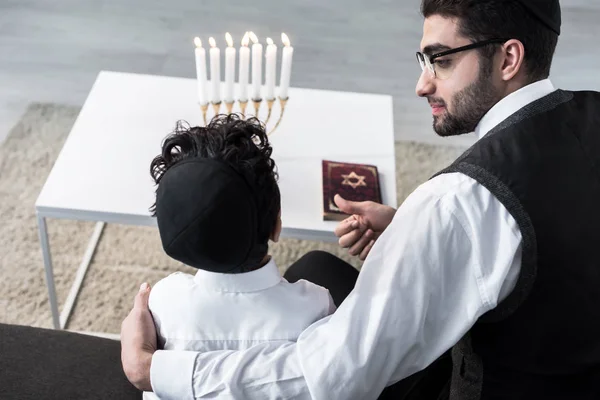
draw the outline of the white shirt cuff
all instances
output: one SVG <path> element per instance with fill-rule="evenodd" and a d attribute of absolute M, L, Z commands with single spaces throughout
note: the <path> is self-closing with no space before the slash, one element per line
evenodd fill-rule
<path fill-rule="evenodd" d="M 158 350 L 153 355 L 151 364 L 150 375 L 151 383 L 154 393 L 161 399 L 187 399 L 194 400 L 193 381 L 193 376 L 196 359 L 199 353 L 192 351 L 164 350 Z"/>

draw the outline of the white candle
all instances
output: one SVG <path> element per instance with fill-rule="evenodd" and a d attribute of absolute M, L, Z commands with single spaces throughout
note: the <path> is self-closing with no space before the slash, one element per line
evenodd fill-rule
<path fill-rule="evenodd" d="M 253 42 L 252 51 L 252 100 L 258 100 L 262 99 L 261 95 L 262 77 L 262 45 L 258 43 L 258 39 L 254 33 L 250 32 L 250 38 Z"/>
<path fill-rule="evenodd" d="M 209 43 L 211 47 L 210 52 L 210 71 L 211 75 L 212 97 L 212 103 L 218 103 L 221 101 L 220 86 L 220 49 L 216 47 L 216 43 L 214 37 L 209 37 Z"/>
<path fill-rule="evenodd" d="M 266 89 L 267 93 L 266 96 L 267 100 L 271 100 L 275 98 L 275 92 L 276 70 L 276 62 L 277 46 L 273 42 L 271 38 L 267 38 L 267 45 L 265 55 L 266 60 L 265 67 L 265 77 Z"/>
<path fill-rule="evenodd" d="M 239 75 L 239 99 L 242 103 L 248 100 L 248 93 L 249 71 L 250 54 L 250 50 L 248 46 L 249 42 L 249 36 L 247 32 L 242 39 L 240 50 Z"/>
<path fill-rule="evenodd" d="M 291 74 L 291 70 L 293 53 L 293 48 L 290 44 L 289 39 L 285 33 L 282 33 L 282 41 L 284 45 L 282 52 L 282 57 L 281 72 L 279 94 L 280 99 L 288 99 L 288 92 Z"/>
<path fill-rule="evenodd" d="M 225 52 L 226 59 L 225 74 L 225 103 L 234 103 L 234 88 L 235 66 L 236 50 L 233 46 L 233 40 L 230 34 L 226 32 L 226 41 L 228 46 Z"/>
<path fill-rule="evenodd" d="M 202 46 L 201 40 L 195 36 L 194 43 L 196 47 L 195 52 L 196 71 L 197 77 L 197 87 L 198 97 L 199 103 L 203 105 L 208 103 L 208 92 L 206 70 L 206 54 L 205 50 Z"/>

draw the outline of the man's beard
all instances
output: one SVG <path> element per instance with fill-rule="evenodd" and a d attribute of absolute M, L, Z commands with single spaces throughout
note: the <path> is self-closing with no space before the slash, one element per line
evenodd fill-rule
<path fill-rule="evenodd" d="M 487 66 L 483 66 L 479 72 L 479 78 L 474 82 L 453 96 L 453 103 L 454 113 L 450 113 L 447 106 L 443 100 L 430 98 L 429 101 L 446 105 L 444 114 L 434 116 L 433 127 L 435 132 L 440 136 L 445 137 L 458 135 L 473 132 L 479 122 L 483 117 L 501 98 L 491 81 Z"/>

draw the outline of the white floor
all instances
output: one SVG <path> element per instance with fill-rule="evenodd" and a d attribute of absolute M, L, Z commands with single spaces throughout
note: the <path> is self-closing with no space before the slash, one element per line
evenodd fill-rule
<path fill-rule="evenodd" d="M 281 31 L 287 32 L 294 42 L 295 51 L 292 85 L 302 87 L 392 94 L 394 98 L 395 128 L 396 138 L 438 143 L 469 143 L 471 138 L 440 139 L 432 132 L 429 111 L 424 100 L 415 97 L 414 88 L 419 71 L 414 54 L 419 45 L 422 21 L 418 11 L 419 1 L 379 0 L 305 0 L 292 2 L 275 0 L 230 0 L 226 2 L 214 0 L 0 0 L 0 142 L 30 102 L 38 101 L 82 105 L 97 74 L 101 69 L 189 77 L 195 76 L 192 37 L 214 35 L 222 44 L 224 32 L 229 31 L 238 39 L 245 30 L 253 30 L 262 37 L 278 38 Z M 563 0 L 563 31 L 551 77 L 556 85 L 568 89 L 600 89 L 600 55 L 595 42 L 600 35 L 600 0 Z"/>

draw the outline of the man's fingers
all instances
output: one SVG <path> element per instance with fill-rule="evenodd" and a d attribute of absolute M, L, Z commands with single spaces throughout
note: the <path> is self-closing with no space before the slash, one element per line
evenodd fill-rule
<path fill-rule="evenodd" d="M 350 216 L 352 217 L 347 218 L 339 223 L 336 227 L 334 231 L 334 232 L 337 237 L 341 237 L 346 234 L 352 231 L 357 225 L 358 227 L 358 221 L 353 217 L 355 216 Z"/>
<path fill-rule="evenodd" d="M 150 292 L 150 288 L 151 289 L 149 284 L 144 282 L 140 287 L 140 289 L 135 297 L 134 304 L 134 309 L 148 309 L 148 304 Z"/>
<path fill-rule="evenodd" d="M 157 348 L 157 344 L 156 331 L 152 317 L 148 307 L 148 301 L 151 289 L 147 282 L 141 285 L 139 290 L 135 297 L 133 308 L 123 322 L 121 326 L 121 361 L 123 370 L 128 380 L 136 387 L 141 390 L 152 390 L 150 379 L 150 369 L 152 357 Z"/>
<path fill-rule="evenodd" d="M 365 247 L 361 252 L 360 256 L 359 254 L 359 259 L 363 261 L 366 259 L 373 246 L 375 242 L 375 240 L 371 240 Z"/>
<path fill-rule="evenodd" d="M 338 244 L 343 248 L 348 248 L 352 246 L 362 237 L 364 232 L 359 229 L 355 229 L 339 238 Z"/>
<path fill-rule="evenodd" d="M 354 256 L 355 255 L 359 255 L 365 247 L 373 238 L 373 231 L 369 229 L 360 238 L 354 245 L 350 248 L 349 253 Z"/>

